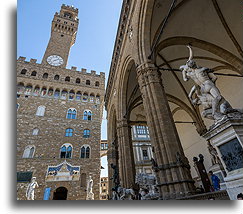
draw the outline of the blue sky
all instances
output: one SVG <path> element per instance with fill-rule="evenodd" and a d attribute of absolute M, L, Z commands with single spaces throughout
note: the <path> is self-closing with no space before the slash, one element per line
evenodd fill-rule
<path fill-rule="evenodd" d="M 50 37 L 51 23 L 55 12 L 59 12 L 62 4 L 71 5 L 79 9 L 79 27 L 75 44 L 71 49 L 67 68 L 71 68 L 71 66 L 76 66 L 78 70 L 85 68 L 89 71 L 94 69 L 98 73 L 105 72 L 107 81 L 109 73 L 109 71 L 119 19 L 122 4 L 122 0 L 42 0 L 18 0 L 17 9 L 17 57 L 24 56 L 28 60 L 31 58 L 37 59 L 38 64 L 42 59 Z M 102 124 L 102 133 L 101 138 L 106 140 L 106 114 L 104 113 Z"/>

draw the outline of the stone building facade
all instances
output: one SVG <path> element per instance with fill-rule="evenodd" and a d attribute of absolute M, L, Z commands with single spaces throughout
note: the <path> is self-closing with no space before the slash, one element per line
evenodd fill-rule
<path fill-rule="evenodd" d="M 35 200 L 57 200 L 61 199 L 74 200 L 85 200 L 87 180 L 90 175 L 93 180 L 93 191 L 95 200 L 99 200 L 100 184 L 100 147 L 101 125 L 105 84 L 105 73 L 98 74 L 94 71 L 89 72 L 85 69 L 77 70 L 76 66 L 70 69 L 66 69 L 70 48 L 75 42 L 78 25 L 78 9 L 71 6 L 62 5 L 60 12 L 55 14 L 52 23 L 50 39 L 41 64 L 38 64 L 36 58 L 26 62 L 25 57 L 20 57 L 17 61 L 17 200 L 26 200 L 26 189 L 32 177 L 36 177 L 37 182 L 39 186 L 35 191 Z"/>
<path fill-rule="evenodd" d="M 193 158 L 200 154 L 204 155 L 204 163 L 206 171 L 213 169 L 223 177 L 223 181 L 227 182 L 231 179 L 234 192 L 232 199 L 236 199 L 237 193 L 242 192 L 243 187 L 240 183 L 236 189 L 233 183 L 236 178 L 242 179 L 242 167 L 238 159 L 233 171 L 226 170 L 227 166 L 223 163 L 227 175 L 222 174 L 219 169 L 215 170 L 215 161 L 213 164 L 213 154 L 209 152 L 208 147 L 209 134 L 205 135 L 214 124 L 213 120 L 209 120 L 201 115 L 202 107 L 194 105 L 190 100 L 188 96 L 193 85 L 194 81 L 184 81 L 180 67 L 186 63 L 189 58 L 188 44 L 192 47 L 197 65 L 212 69 L 217 78 L 216 85 L 225 99 L 236 109 L 243 109 L 242 97 L 243 53 L 241 23 L 240 0 L 229 1 L 225 0 L 182 0 L 178 1 L 160 0 L 144 0 L 138 1 L 124 0 L 121 13 L 105 97 L 105 106 L 107 111 L 108 129 L 107 135 L 109 144 L 108 157 L 109 167 L 111 163 L 119 167 L 120 186 L 127 188 L 136 187 L 134 178 L 136 173 L 131 128 L 135 125 L 148 125 L 157 179 L 157 184 L 161 199 L 169 199 L 182 198 L 195 193 L 195 187 L 199 187 L 202 183 L 201 178 L 194 166 Z M 242 152 L 243 142 L 242 131 L 238 131 L 235 136 L 237 143 L 237 152 Z M 222 135 L 220 140 L 215 140 L 213 145 L 218 155 L 221 160 L 221 151 L 217 144 L 225 143 L 225 139 Z M 236 120 L 237 129 L 242 130 L 242 117 L 240 121 Z M 110 194 L 114 183 L 109 179 Z M 113 169 L 109 168 L 109 177 L 112 177 Z"/>

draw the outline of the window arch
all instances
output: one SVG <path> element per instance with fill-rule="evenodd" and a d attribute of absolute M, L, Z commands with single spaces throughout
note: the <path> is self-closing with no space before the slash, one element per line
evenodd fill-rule
<path fill-rule="evenodd" d="M 90 85 L 90 80 L 86 80 L 86 85 Z"/>
<path fill-rule="evenodd" d="M 72 145 L 67 143 L 67 144 L 62 145 L 61 149 L 60 150 L 60 158 L 71 158 L 72 154 Z"/>
<path fill-rule="evenodd" d="M 40 87 L 38 86 L 37 85 L 34 89 L 33 95 L 36 96 L 38 96 L 40 93 Z"/>
<path fill-rule="evenodd" d="M 35 148 L 36 147 L 32 146 L 28 145 L 30 146 L 26 146 L 23 154 L 23 158 L 33 158 L 34 153 L 35 149 Z"/>
<path fill-rule="evenodd" d="M 85 92 L 83 95 L 83 102 L 87 102 L 88 100 L 88 93 Z"/>
<path fill-rule="evenodd" d="M 97 87 L 99 87 L 99 82 L 97 80 L 95 83 L 96 88 Z"/>
<path fill-rule="evenodd" d="M 44 79 L 47 79 L 48 77 L 48 73 L 44 73 L 43 76 Z"/>
<path fill-rule="evenodd" d="M 25 89 L 25 93 L 26 95 L 30 95 L 32 91 L 32 85 L 28 84 L 30 85 L 27 85 Z"/>
<path fill-rule="evenodd" d="M 65 136 L 68 137 L 72 137 L 73 135 L 73 129 L 71 128 L 67 128 L 65 132 Z"/>
<path fill-rule="evenodd" d="M 35 72 L 34 70 L 31 74 L 31 76 L 36 76 L 37 74 L 36 70 Z"/>
<path fill-rule="evenodd" d="M 68 75 L 65 79 L 65 82 L 70 82 L 70 77 Z"/>
<path fill-rule="evenodd" d="M 60 90 L 58 89 L 56 89 L 54 93 L 54 98 L 58 99 L 60 95 Z"/>
<path fill-rule="evenodd" d="M 81 147 L 80 158 L 90 158 L 90 152 L 91 150 L 89 145 L 84 145 Z"/>
<path fill-rule="evenodd" d="M 60 76 L 59 78 L 59 75 L 55 75 L 54 78 L 54 80 L 59 80 Z"/>
<path fill-rule="evenodd" d="M 80 78 L 77 78 L 76 81 L 76 83 L 80 84 Z"/>
<path fill-rule="evenodd" d="M 99 104 L 100 104 L 100 95 L 98 93 L 96 96 L 96 103 Z"/>
<path fill-rule="evenodd" d="M 74 89 L 73 91 L 72 89 L 69 93 L 69 100 L 73 100 L 75 95 Z"/>
<path fill-rule="evenodd" d="M 90 95 L 90 102 L 93 103 L 94 101 L 95 96 L 92 92 Z"/>
<path fill-rule="evenodd" d="M 81 100 L 82 95 L 80 91 L 79 90 L 76 94 L 76 100 L 79 101 Z"/>
<path fill-rule="evenodd" d="M 48 92 L 48 96 L 51 97 L 53 96 L 53 88 L 49 88 Z"/>
<path fill-rule="evenodd" d="M 90 136 L 90 130 L 88 129 L 84 129 L 83 136 L 85 138 L 89 138 Z"/>
<path fill-rule="evenodd" d="M 21 72 L 21 74 L 25 75 L 27 71 L 26 69 L 22 69 Z"/>
<path fill-rule="evenodd" d="M 77 117 L 77 110 L 73 108 L 69 108 L 71 109 L 68 109 L 66 118 L 69 119 L 76 119 Z"/>
<path fill-rule="evenodd" d="M 47 91 L 46 87 L 43 87 L 41 91 L 41 96 L 45 96 L 47 92 Z"/>
<path fill-rule="evenodd" d="M 24 82 L 23 84 L 22 82 L 18 84 L 17 87 L 17 93 L 20 94 L 18 93 L 23 93 L 25 90 Z"/>
<path fill-rule="evenodd" d="M 36 135 L 34 136 L 38 135 L 39 131 L 39 129 L 38 128 L 34 128 L 32 132 L 32 135 Z"/>
<path fill-rule="evenodd" d="M 43 106 L 39 106 L 36 113 L 36 116 L 44 116 L 45 112 L 45 108 L 47 107 Z"/>
<path fill-rule="evenodd" d="M 61 95 L 61 99 L 66 99 L 67 97 L 67 90 L 63 89 L 65 90 L 62 90 Z"/>
<path fill-rule="evenodd" d="M 85 110 L 83 116 L 83 120 L 92 120 L 92 112 L 89 110 Z"/>

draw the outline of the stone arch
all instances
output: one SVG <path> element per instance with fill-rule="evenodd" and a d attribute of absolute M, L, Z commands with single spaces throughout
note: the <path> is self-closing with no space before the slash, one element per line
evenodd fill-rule
<path fill-rule="evenodd" d="M 67 200 L 68 190 L 66 187 L 62 186 L 60 187 L 59 187 L 54 191 L 53 196 L 53 200 Z"/>
<path fill-rule="evenodd" d="M 205 50 L 212 53 L 217 56 L 223 59 L 227 62 L 241 75 L 243 75 L 243 64 L 242 60 L 238 58 L 238 57 L 226 50 L 214 44 L 196 38 L 183 36 L 177 36 L 175 37 L 171 37 L 164 40 L 160 42 L 157 46 L 155 50 L 155 56 L 163 49 L 170 46 L 181 45 L 185 45 L 185 46 L 189 44 L 193 47 L 196 47 L 200 49 Z"/>

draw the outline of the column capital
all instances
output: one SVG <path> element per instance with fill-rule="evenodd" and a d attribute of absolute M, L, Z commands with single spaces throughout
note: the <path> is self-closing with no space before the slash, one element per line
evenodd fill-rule
<path fill-rule="evenodd" d="M 130 126 L 128 121 L 127 118 L 122 118 L 124 119 L 117 120 L 117 127 L 118 129 L 124 127 L 129 127 Z"/>

